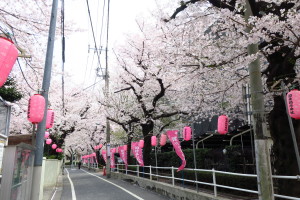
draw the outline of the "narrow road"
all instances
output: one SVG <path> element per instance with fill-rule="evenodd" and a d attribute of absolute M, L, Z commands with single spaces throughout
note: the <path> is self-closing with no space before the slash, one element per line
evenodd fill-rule
<path fill-rule="evenodd" d="M 66 169 L 65 174 L 63 180 L 63 189 L 61 199 L 64 200 L 136 200 L 134 199 L 143 200 L 166 200 L 169 199 L 165 197 L 150 191 L 146 190 L 128 182 L 114 179 L 108 179 L 98 173 L 94 173 L 87 171 L 84 169 Z"/>

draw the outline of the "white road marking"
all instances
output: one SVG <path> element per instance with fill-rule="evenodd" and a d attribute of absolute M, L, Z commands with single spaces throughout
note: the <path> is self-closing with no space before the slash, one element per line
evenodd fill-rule
<path fill-rule="evenodd" d="M 131 195 L 137 199 L 141 200 L 145 200 L 144 199 L 138 196 L 122 187 L 116 184 L 109 181 L 98 176 L 88 172 L 82 169 L 81 170 L 83 171 L 102 180 L 107 182 L 121 189 Z"/>
<path fill-rule="evenodd" d="M 66 168 L 68 178 L 70 182 L 72 195 L 72 200 L 76 200 L 76 196 L 74 186 L 72 181 L 69 175 L 69 173 L 67 169 Z"/>
<path fill-rule="evenodd" d="M 54 198 L 57 191 L 57 188 L 55 188 L 55 191 L 53 195 L 52 196 L 51 200 L 53 200 L 53 198 Z"/>

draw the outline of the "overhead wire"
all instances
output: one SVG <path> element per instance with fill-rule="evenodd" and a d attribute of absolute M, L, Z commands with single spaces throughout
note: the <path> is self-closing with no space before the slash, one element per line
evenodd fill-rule
<path fill-rule="evenodd" d="M 94 43 L 94 47 L 96 51 L 98 59 L 98 64 L 102 74 L 103 76 L 103 72 L 101 66 L 99 51 L 97 49 L 97 43 L 96 41 L 94 29 L 91 16 L 89 2 L 88 4 L 88 0 L 86 0 L 88 12 L 89 17 L 90 21 L 90 25 L 91 25 L 92 32 Z"/>
<path fill-rule="evenodd" d="M 64 98 L 65 94 L 65 85 L 64 74 L 65 54 L 65 38 L 64 27 L 65 29 L 64 21 L 65 13 L 64 0 L 61 0 L 61 29 L 62 45 L 62 78 L 61 76 L 62 80 L 62 111 L 63 117 L 65 114 L 65 100 Z"/>

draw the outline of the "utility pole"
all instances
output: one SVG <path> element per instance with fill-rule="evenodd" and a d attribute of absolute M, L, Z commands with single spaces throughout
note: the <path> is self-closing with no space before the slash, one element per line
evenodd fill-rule
<path fill-rule="evenodd" d="M 31 196 L 31 200 L 38 200 L 42 199 L 43 195 L 43 190 L 41 181 L 42 171 L 43 154 L 44 148 L 44 138 L 46 123 L 47 114 L 48 100 L 48 94 L 50 85 L 51 73 L 54 44 L 55 33 L 57 14 L 58 0 L 53 0 L 50 25 L 49 32 L 47 49 L 44 72 L 41 95 L 44 97 L 46 102 L 45 107 L 45 111 L 43 120 L 38 125 L 36 136 L 35 155 L 33 173 L 32 185 Z"/>
<path fill-rule="evenodd" d="M 109 81 L 108 64 L 108 45 L 109 27 L 109 16 L 110 4 L 110 0 L 108 0 L 107 17 L 107 30 L 106 47 L 106 55 L 105 53 L 106 60 L 105 77 L 105 96 L 106 100 L 108 100 L 109 94 Z M 110 160 L 110 154 L 111 156 L 110 149 L 110 123 L 107 117 L 106 119 L 106 147 L 107 155 L 106 170 L 107 178 L 109 178 L 111 177 L 110 166 L 111 161 Z"/>
<path fill-rule="evenodd" d="M 271 167 L 269 146 L 268 145 L 268 138 L 270 137 L 267 131 L 266 117 L 265 115 L 263 90 L 259 58 L 256 59 L 248 65 L 250 79 L 251 99 L 253 113 L 253 124 L 255 145 L 256 165 L 257 172 L 258 192 L 259 200 L 274 200 L 274 196 L 272 176 Z M 250 16 L 253 16 L 253 14 L 249 0 L 246 0 L 246 4 L 245 19 L 247 23 Z M 247 47 L 249 56 L 258 52 L 258 44 L 252 44 Z M 251 31 L 251 27 L 247 27 L 248 34 Z"/>

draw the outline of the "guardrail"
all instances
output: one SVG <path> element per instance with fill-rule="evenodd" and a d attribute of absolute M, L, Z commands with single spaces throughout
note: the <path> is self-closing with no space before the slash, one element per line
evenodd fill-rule
<path fill-rule="evenodd" d="M 150 180 L 153 180 L 153 177 L 158 177 L 162 178 L 171 179 L 173 187 L 175 184 L 175 180 L 188 182 L 197 184 L 208 185 L 213 187 L 213 193 L 216 198 L 218 194 L 217 188 L 223 188 L 238 191 L 250 193 L 258 195 L 258 191 L 235 187 L 223 185 L 217 183 L 216 174 L 224 174 L 236 176 L 252 177 L 256 177 L 257 179 L 257 174 L 245 174 L 228 172 L 220 171 L 212 169 L 213 170 L 203 169 L 195 169 L 187 168 L 183 169 L 186 171 L 203 172 L 208 172 L 212 173 L 212 183 L 198 181 L 175 177 L 174 171 L 179 169 L 172 166 L 173 167 L 165 167 L 147 166 L 141 167 L 138 165 L 127 165 L 131 167 L 136 167 L 136 171 L 134 170 L 129 170 L 125 168 L 124 164 L 117 164 L 117 169 L 116 167 L 117 172 L 123 172 L 127 174 L 130 172 L 137 175 L 139 178 L 141 173 L 145 179 L 145 174 L 149 176 Z M 300 175 L 294 176 L 284 176 L 272 175 L 273 179 L 283 179 L 296 180 L 300 181 Z M 274 197 L 279 197 L 279 198 L 295 200 L 300 200 L 300 198 L 298 197 L 287 196 L 278 194 L 274 194 Z M 159 175 L 157 171 L 159 169 L 171 170 L 171 176 L 165 175 Z M 144 173 L 144 168 L 149 168 L 149 173 Z M 157 173 L 153 173 L 153 169 L 155 169 Z M 142 171 L 140 171 L 140 168 L 142 168 Z"/>

